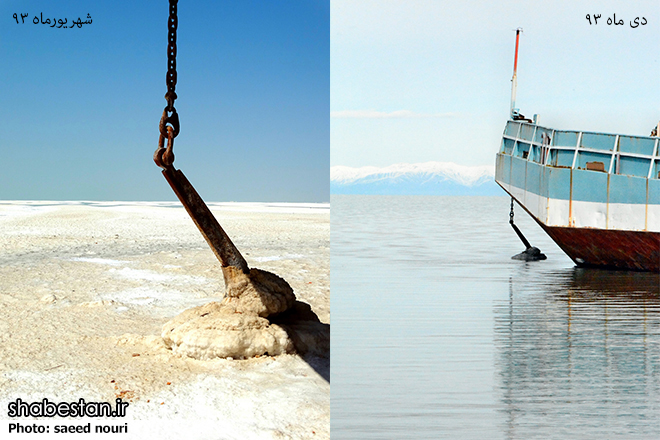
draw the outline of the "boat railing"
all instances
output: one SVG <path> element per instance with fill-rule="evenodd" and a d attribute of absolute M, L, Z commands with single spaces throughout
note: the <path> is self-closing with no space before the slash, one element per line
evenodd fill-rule
<path fill-rule="evenodd" d="M 660 180 L 660 166 L 659 137 L 628 136 L 593 132 L 556 130 L 530 123 L 519 121 L 508 121 L 503 135 L 500 153 L 516 157 L 550 167 L 579 169 Z"/>

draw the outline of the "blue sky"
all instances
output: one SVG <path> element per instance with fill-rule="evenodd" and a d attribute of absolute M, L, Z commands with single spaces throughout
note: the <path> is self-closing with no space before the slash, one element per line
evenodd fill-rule
<path fill-rule="evenodd" d="M 577 1 L 553 0 L 523 1 L 365 0 L 358 2 L 347 0 L 331 0 L 331 165 L 360 166 L 384 166 L 404 162 L 446 161 L 468 166 L 494 164 L 495 156 L 509 111 L 516 28 L 523 27 L 519 53 L 517 104 L 523 114 L 530 117 L 535 113 L 540 114 L 540 124 L 555 128 L 600 131 L 647 136 L 660 118 L 660 49 L 660 4 L 656 1 Z M 648 24 L 634 28 L 629 25 L 638 17 L 645 17 Z M 598 24 L 589 25 L 586 14 L 601 14 Z M 607 19 L 615 15 L 624 25 L 607 25 Z"/>
<path fill-rule="evenodd" d="M 158 122 L 165 105 L 168 1 L 3 1 L 0 5 L 0 121 L 0 199 L 63 200 L 176 200 L 152 158 L 158 139 Z M 176 167 L 182 170 L 206 201 L 257 201 L 324 202 L 329 200 L 329 4 L 328 0 L 232 1 L 179 2 L 176 105 L 181 121 L 181 133 L 175 140 Z M 92 23 L 73 29 L 59 29 L 31 22 L 41 12 L 45 18 L 92 19 Z M 13 13 L 29 13 L 25 23 L 16 24 Z"/>

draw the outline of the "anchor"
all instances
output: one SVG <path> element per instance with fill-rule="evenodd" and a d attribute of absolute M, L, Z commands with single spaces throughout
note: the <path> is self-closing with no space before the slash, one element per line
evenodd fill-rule
<path fill-rule="evenodd" d="M 172 152 L 174 132 L 173 127 L 167 126 L 168 144 L 167 150 L 160 145 L 154 154 L 154 161 L 163 169 L 162 173 L 165 178 L 203 236 L 220 262 L 223 271 L 223 275 L 226 283 L 231 279 L 236 269 L 246 275 L 251 273 L 246 261 L 228 236 L 182 171 L 173 167 L 174 156 Z M 229 270 L 231 266 L 235 270 Z"/>
<path fill-rule="evenodd" d="M 528 261 L 534 261 L 545 260 L 547 259 L 546 255 L 541 252 L 537 247 L 532 246 L 522 233 L 519 228 L 515 225 L 514 220 L 514 200 L 512 196 L 511 201 L 510 218 L 509 222 L 512 227 L 525 246 L 526 248 L 524 251 L 511 257 L 511 259 L 517 260 Z"/>
<path fill-rule="evenodd" d="M 185 311 L 164 325 L 161 335 L 166 345 L 178 354 L 200 359 L 225 358 L 239 359 L 267 354 L 272 356 L 284 353 L 314 354 L 323 355 L 329 353 L 329 325 L 321 322 L 308 304 L 298 301 L 291 287 L 284 279 L 267 271 L 249 267 L 246 261 L 182 171 L 174 168 L 174 140 L 180 130 L 179 118 L 174 105 L 177 76 L 176 61 L 177 0 L 169 0 L 170 7 L 168 45 L 168 60 L 166 105 L 159 123 L 160 134 L 157 148 L 153 157 L 154 161 L 162 170 L 163 175 L 221 264 L 225 285 L 225 295 L 221 302 L 214 302 Z"/>
<path fill-rule="evenodd" d="M 157 148 L 153 157 L 155 163 L 163 169 L 162 173 L 178 198 L 221 263 L 226 285 L 234 277 L 237 271 L 249 276 L 250 272 L 246 261 L 221 227 L 207 206 L 182 172 L 172 167 L 175 159 L 173 150 L 174 140 L 180 132 L 179 116 L 173 104 L 177 97 L 175 90 L 177 81 L 176 60 L 176 32 L 178 24 L 177 9 L 178 0 L 170 0 L 170 14 L 168 22 L 168 68 L 166 76 L 167 92 L 165 96 L 167 104 L 163 111 L 159 124 L 159 130 L 160 134 Z M 167 146 L 165 149 L 165 139 L 167 139 Z"/>

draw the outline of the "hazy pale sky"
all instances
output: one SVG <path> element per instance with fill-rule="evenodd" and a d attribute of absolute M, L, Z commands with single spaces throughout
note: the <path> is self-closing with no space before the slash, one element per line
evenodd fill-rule
<path fill-rule="evenodd" d="M 84 1 L 2 0 L 0 7 L 0 165 L 0 199 L 101 200 L 176 200 L 152 158 L 158 139 L 158 123 L 165 104 L 168 1 L 88 0 Z M 180 1 L 178 6 L 177 61 L 178 78 L 176 107 L 181 121 L 181 132 L 175 142 L 175 167 L 180 168 L 207 201 L 262 201 L 325 202 L 329 200 L 329 0 Z M 44 20 L 86 18 L 89 13 L 93 23 L 70 29 L 41 24 Z M 29 14 L 24 24 L 20 14 Z"/>
<path fill-rule="evenodd" d="M 648 135 L 660 118 L 660 4 L 656 1 L 499 1 L 389 0 L 369 1 L 331 0 L 331 165 L 362 166 L 383 166 L 403 162 L 450 161 L 464 165 L 492 165 L 509 111 L 516 28 L 523 27 L 519 52 L 517 107 L 528 117 L 538 112 L 541 124 L 555 128 L 615 132 L 626 134 Z M 589 25 L 586 14 L 602 16 L 596 24 Z M 615 17 L 622 25 L 607 25 L 607 19 Z M 632 28 L 637 17 L 648 24 Z"/>

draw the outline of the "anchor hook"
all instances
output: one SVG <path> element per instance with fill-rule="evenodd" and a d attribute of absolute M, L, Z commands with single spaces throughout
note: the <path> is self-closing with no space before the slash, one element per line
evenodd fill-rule
<path fill-rule="evenodd" d="M 514 222 L 514 200 L 512 196 L 511 201 L 510 216 L 509 222 L 512 227 L 525 246 L 526 248 L 524 251 L 511 257 L 511 258 L 516 260 L 531 261 L 536 261 L 543 260 L 547 259 L 547 256 L 541 252 L 538 248 L 531 245 Z"/>

